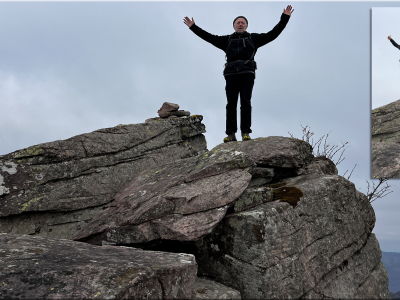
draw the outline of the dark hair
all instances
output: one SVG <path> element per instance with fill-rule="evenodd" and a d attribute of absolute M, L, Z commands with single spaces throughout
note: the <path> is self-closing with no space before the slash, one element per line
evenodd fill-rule
<path fill-rule="evenodd" d="M 233 22 L 233 26 L 235 22 L 238 18 L 242 18 L 246 20 L 247 26 L 248 24 L 248 20 L 243 16 L 239 16 L 235 18 Z"/>

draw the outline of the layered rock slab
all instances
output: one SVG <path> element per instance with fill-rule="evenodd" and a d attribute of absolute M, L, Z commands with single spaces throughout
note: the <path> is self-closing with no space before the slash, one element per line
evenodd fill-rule
<path fill-rule="evenodd" d="M 201 122 L 203 116 L 197 116 L 156 122 L 116 126 L 80 135 L 64 140 L 41 144 L 0 156 L 0 226 L 0 231 L 10 231 L 2 226 L 4 218 L 10 216 L 14 223 L 25 223 L 22 227 L 13 227 L 20 233 L 30 233 L 32 226 L 36 233 L 46 237 L 53 230 L 58 232 L 60 238 L 69 238 L 93 217 L 88 208 L 96 207 L 101 210 L 112 201 L 114 196 L 142 171 L 150 167 L 170 161 L 203 153 L 206 149 L 206 142 L 204 137 L 205 127 Z M 70 212 L 82 211 L 78 221 L 75 215 L 67 222 Z M 57 224 L 53 219 L 64 219 Z M 27 222 L 27 218 L 35 221 Z"/>
<path fill-rule="evenodd" d="M 107 246 L 100 247 L 67 240 L 58 240 L 10 234 L 0 234 L 0 279 L 2 283 L 0 287 L 1 298 L 48 299 L 173 299 L 189 299 L 195 297 L 193 289 L 197 271 L 197 267 L 194 257 L 188 254 L 178 254 L 139 250 L 134 248 Z"/>
<path fill-rule="evenodd" d="M 345 260 L 342 264 L 325 275 L 321 281 L 314 288 L 303 295 L 302 299 L 390 299 L 388 288 L 389 282 L 387 272 L 381 261 L 382 253 L 378 242 L 374 234 L 371 233 L 366 242 L 361 249 L 357 251 L 349 258 Z"/>
<path fill-rule="evenodd" d="M 301 168 L 312 159 L 311 148 L 308 143 L 296 139 L 279 137 L 268 137 L 245 142 L 222 144 L 207 152 L 202 156 L 184 159 L 143 172 L 122 191 L 116 195 L 115 200 L 110 208 L 101 213 L 76 235 L 74 239 L 100 245 L 105 244 L 131 244 L 144 243 L 156 239 L 167 239 L 183 241 L 194 241 L 209 233 L 225 215 L 227 210 L 239 197 L 248 186 L 255 167 L 258 175 L 262 174 L 261 168 L 267 169 L 269 174 L 274 173 L 267 166 L 282 169 L 295 170 Z M 245 200 L 240 206 L 253 205 L 253 201 Z M 263 202 L 270 200 L 256 200 Z M 275 144 L 280 143 L 280 147 Z"/>
<path fill-rule="evenodd" d="M 123 190 L 115 196 L 115 200 L 109 208 L 98 215 L 84 228 L 73 238 L 95 244 L 125 244 L 143 243 L 159 238 L 164 239 L 188 241 L 196 240 L 210 232 L 224 216 L 230 204 L 241 195 L 248 185 L 252 175 L 247 171 L 255 163 L 241 154 L 228 150 L 214 156 L 206 153 L 202 156 L 183 159 L 157 167 L 141 173 Z"/>
<path fill-rule="evenodd" d="M 199 266 L 199 274 L 213 279 L 221 283 L 239 290 L 243 298 L 266 299 L 300 298 L 316 287 L 328 273 L 337 268 L 363 247 L 371 233 L 375 222 L 374 212 L 366 196 L 356 191 L 353 183 L 338 175 L 316 175 L 305 175 L 284 180 L 283 185 L 272 190 L 286 189 L 288 198 L 292 197 L 291 191 L 293 187 L 301 191 L 303 195 L 297 199 L 296 205 L 288 204 L 292 201 L 276 201 L 265 203 L 249 210 L 227 215 L 211 234 L 196 242 L 198 249 L 196 256 Z M 348 286 L 359 287 L 355 281 L 349 281 Z M 355 289 L 347 298 L 355 297 L 356 293 Z M 286 196 L 280 193 L 281 198 Z M 371 272 L 375 265 L 369 271 Z"/>

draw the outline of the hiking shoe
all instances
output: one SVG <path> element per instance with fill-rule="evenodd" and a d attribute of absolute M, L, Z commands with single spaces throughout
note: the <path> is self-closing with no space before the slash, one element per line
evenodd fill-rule
<path fill-rule="evenodd" d="M 223 141 L 224 143 L 229 142 L 237 141 L 235 134 L 233 133 L 234 134 L 230 134 L 226 137 L 225 137 Z"/>
<path fill-rule="evenodd" d="M 242 133 L 242 141 L 251 140 L 251 138 L 249 134 L 247 133 Z"/>

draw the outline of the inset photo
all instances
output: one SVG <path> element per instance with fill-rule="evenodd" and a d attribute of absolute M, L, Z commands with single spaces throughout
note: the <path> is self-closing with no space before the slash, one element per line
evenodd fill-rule
<path fill-rule="evenodd" d="M 371 174 L 372 178 L 400 178 L 400 8 L 396 7 L 377 7 L 372 9 L 371 62 L 372 103 L 371 120 Z"/>

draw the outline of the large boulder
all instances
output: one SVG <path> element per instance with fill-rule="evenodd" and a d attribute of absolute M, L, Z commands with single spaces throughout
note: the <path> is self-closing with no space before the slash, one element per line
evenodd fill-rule
<path fill-rule="evenodd" d="M 371 172 L 373 178 L 400 178 L 400 100 L 396 101 L 373 110 L 372 109 L 371 118 L 372 131 Z"/>
<path fill-rule="evenodd" d="M 356 190 L 353 183 L 340 176 L 313 174 L 284 179 L 281 184 L 271 184 L 275 201 L 264 203 L 248 210 L 228 214 L 216 227 L 213 232 L 197 242 L 196 258 L 199 265 L 199 273 L 240 291 L 243 298 L 260 299 L 317 298 L 346 298 L 363 297 L 369 294 L 372 297 L 385 298 L 388 294 L 387 285 L 378 288 L 379 283 L 387 283 L 387 275 L 379 264 L 381 250 L 371 234 L 375 221 L 374 212 L 366 196 Z M 377 286 L 368 292 L 360 287 L 368 277 L 371 282 L 365 288 L 373 283 Z M 354 278 L 343 275 L 342 279 L 338 279 L 339 270 L 343 271 L 344 267 Z M 381 272 L 374 272 L 375 267 Z"/>
<path fill-rule="evenodd" d="M 195 297 L 194 284 L 196 277 L 197 265 L 192 255 L 140 250 L 134 248 L 107 246 L 100 247 L 68 240 L 16 235 L 12 234 L 0 234 L 0 292 L 1 298 L 8 299 L 189 299 Z"/>
<path fill-rule="evenodd" d="M 23 234 L 37 234 L 44 236 L 69 239 L 95 215 L 107 208 L 114 197 L 120 191 L 142 171 L 161 164 L 179 159 L 203 154 L 206 149 L 206 142 L 204 137 L 205 127 L 201 122 L 203 116 L 195 116 L 140 124 L 120 125 L 115 127 L 97 130 L 93 132 L 76 136 L 69 139 L 41 144 L 0 156 L 0 232 L 11 232 Z"/>

